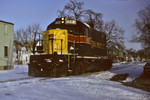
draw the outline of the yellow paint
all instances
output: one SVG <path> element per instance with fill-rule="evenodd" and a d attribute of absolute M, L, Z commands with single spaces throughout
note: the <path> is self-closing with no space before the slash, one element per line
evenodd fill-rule
<path fill-rule="evenodd" d="M 51 53 L 57 52 L 59 55 L 61 52 L 61 39 L 62 41 L 62 52 L 63 54 L 67 54 L 68 52 L 68 34 L 67 30 L 64 30 L 60 29 L 62 30 L 53 29 L 52 30 L 48 30 L 43 32 L 43 43 L 44 53 L 49 54 L 53 54 Z M 53 50 L 52 52 L 52 47 L 53 46 Z M 52 41 L 53 41 L 53 45 L 52 43 Z M 54 40 L 50 40 L 52 39 Z"/>

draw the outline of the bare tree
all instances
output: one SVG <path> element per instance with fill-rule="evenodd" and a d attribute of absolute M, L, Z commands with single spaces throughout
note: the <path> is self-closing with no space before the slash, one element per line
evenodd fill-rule
<path fill-rule="evenodd" d="M 137 53 L 136 50 L 135 50 L 132 48 L 128 49 L 125 51 L 128 52 L 128 56 L 131 57 L 136 58 L 137 57 Z"/>
<path fill-rule="evenodd" d="M 59 18 L 63 17 L 67 17 L 64 10 L 60 10 L 56 11 L 58 12 L 58 17 L 61 17 Z"/>
<path fill-rule="evenodd" d="M 88 9 L 90 10 L 87 10 L 83 9 L 84 4 L 83 2 L 79 2 L 76 0 L 70 0 L 70 2 L 65 5 L 63 10 L 58 10 L 58 17 L 67 17 L 74 18 L 74 19 L 83 21 L 87 23 L 94 28 L 100 31 L 102 30 L 103 22 L 102 18 L 102 14 L 101 13 L 97 13 L 92 10 Z"/>
<path fill-rule="evenodd" d="M 110 48 L 111 46 L 118 45 L 118 44 L 123 46 L 124 44 L 124 40 L 123 42 L 124 36 L 123 38 L 124 30 L 117 25 L 115 21 L 116 20 L 112 20 L 112 21 L 105 23 L 104 27 L 103 28 L 103 32 L 107 33 L 106 34 L 106 42 L 107 48 Z"/>
<path fill-rule="evenodd" d="M 58 14 L 59 12 L 58 16 L 61 17 L 67 17 L 65 16 L 73 18 L 77 20 L 81 20 L 81 17 L 83 17 L 84 11 L 83 7 L 84 3 L 83 2 L 79 2 L 76 0 L 70 0 L 69 3 L 68 3 L 65 5 L 63 10 L 61 12 L 59 9 Z"/>
<path fill-rule="evenodd" d="M 92 27 L 100 31 L 102 31 L 103 22 L 102 18 L 102 14 L 101 13 L 97 13 L 92 10 L 85 10 L 85 16 L 84 14 L 85 19 L 85 23 L 86 22 Z"/>
<path fill-rule="evenodd" d="M 16 45 L 15 43 L 16 47 L 17 45 L 24 46 L 26 48 L 27 52 L 30 47 L 30 41 L 33 33 L 33 36 L 34 34 L 33 39 L 36 44 L 37 37 L 36 39 L 36 35 L 39 33 L 42 33 L 42 28 L 41 30 L 40 24 L 34 24 L 32 25 L 28 25 L 28 27 L 26 29 L 22 28 L 18 29 L 15 33 L 15 41 Z M 33 46 L 33 51 L 35 47 L 35 43 Z"/>
<path fill-rule="evenodd" d="M 110 47 L 112 45 L 116 45 L 120 46 L 121 44 L 123 47 L 123 33 L 124 33 L 123 29 L 118 26 L 114 20 L 111 21 L 104 24 L 104 21 L 102 19 L 102 14 L 100 13 L 94 12 L 93 10 L 89 9 L 87 10 L 83 9 L 84 4 L 83 2 L 79 2 L 75 0 L 70 0 L 70 2 L 65 5 L 63 10 L 62 11 L 60 10 L 57 12 L 59 13 L 58 17 L 69 17 L 73 18 L 77 20 L 81 20 L 87 23 L 91 26 L 93 27 L 91 28 L 97 29 L 99 31 L 105 32 L 107 36 L 106 43 L 107 43 L 107 47 Z"/>
<path fill-rule="evenodd" d="M 138 13 L 138 17 L 135 21 L 135 24 L 134 25 L 137 31 L 137 33 L 132 40 L 132 41 L 137 42 L 141 42 L 142 43 L 144 48 L 149 48 L 149 53 L 150 51 L 150 5 L 148 5 L 144 10 L 140 10 Z"/>
<path fill-rule="evenodd" d="M 140 56 L 142 58 L 146 58 L 147 59 L 149 55 L 146 49 L 141 49 L 143 50 L 139 50 L 136 52 L 138 56 Z"/>

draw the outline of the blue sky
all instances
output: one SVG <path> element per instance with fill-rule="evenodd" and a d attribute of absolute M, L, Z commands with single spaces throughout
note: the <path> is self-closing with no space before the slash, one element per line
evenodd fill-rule
<path fill-rule="evenodd" d="M 57 12 L 58 10 L 62 10 L 65 4 L 69 2 L 69 0 L 0 0 L 0 20 L 9 21 L 7 22 L 12 22 L 15 24 L 14 29 L 15 30 L 20 29 L 18 28 L 26 27 L 30 24 L 37 23 L 39 23 L 43 29 L 44 30 L 46 29 L 47 25 L 53 21 L 54 21 L 57 16 Z M 105 22 L 110 21 L 113 19 L 116 20 L 116 21 L 120 27 L 122 27 L 125 31 L 125 44 L 126 48 L 132 48 L 132 47 L 137 50 L 141 48 L 140 45 L 141 44 L 133 43 L 129 43 L 128 40 L 130 40 L 132 35 L 135 31 L 133 27 L 133 24 L 135 20 L 136 17 L 137 19 L 137 12 L 142 9 L 144 9 L 149 3 L 150 5 L 150 0 L 77 0 L 84 2 L 84 8 L 87 9 L 91 9 L 95 11 L 95 12 L 99 12 L 103 14 L 103 19 Z"/>

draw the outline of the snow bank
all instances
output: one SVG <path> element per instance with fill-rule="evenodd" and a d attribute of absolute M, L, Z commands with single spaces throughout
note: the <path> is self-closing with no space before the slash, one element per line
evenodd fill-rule
<path fill-rule="evenodd" d="M 0 81 L 4 81 L 9 80 L 21 78 L 25 78 L 29 77 L 28 74 L 28 65 L 14 65 L 14 69 L 5 71 L 4 69 L 4 71 L 0 71 Z"/>
<path fill-rule="evenodd" d="M 104 71 L 100 72 L 94 73 L 88 77 L 93 78 L 105 80 L 108 80 L 113 76 L 117 74 L 107 71 Z"/>

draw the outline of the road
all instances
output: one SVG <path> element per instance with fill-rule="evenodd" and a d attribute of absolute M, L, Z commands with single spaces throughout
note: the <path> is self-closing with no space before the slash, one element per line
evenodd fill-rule
<path fill-rule="evenodd" d="M 126 80 L 123 80 L 127 82 L 132 81 L 136 78 L 140 76 L 143 72 L 143 67 L 145 64 L 146 63 L 138 62 L 133 62 L 131 63 L 119 63 L 113 64 L 113 66 L 110 70 L 106 71 L 98 72 L 90 75 L 90 77 L 95 77 L 99 79 L 109 80 L 111 77 L 117 74 L 122 74 L 127 73 L 129 75 Z"/>

